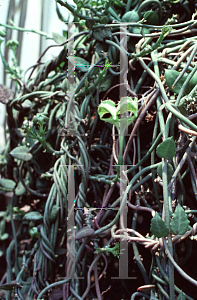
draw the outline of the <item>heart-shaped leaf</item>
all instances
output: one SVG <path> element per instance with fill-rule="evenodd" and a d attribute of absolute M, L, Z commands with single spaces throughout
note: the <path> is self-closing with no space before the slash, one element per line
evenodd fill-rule
<path fill-rule="evenodd" d="M 103 28 L 102 30 L 105 37 L 110 38 L 112 33 L 110 29 L 108 28 Z"/>
<path fill-rule="evenodd" d="M 87 19 L 85 24 L 87 28 L 92 29 L 93 25 L 94 27 L 95 21 L 93 18 L 89 18 Z"/>
<path fill-rule="evenodd" d="M 30 235 L 32 239 L 34 238 L 38 238 L 40 235 L 40 233 L 37 227 L 32 227 L 29 232 Z"/>
<path fill-rule="evenodd" d="M 167 178 L 168 182 L 170 181 L 174 172 L 173 168 L 171 164 L 167 163 Z M 157 170 L 157 172 L 160 177 L 162 178 L 162 162 L 158 165 Z"/>
<path fill-rule="evenodd" d="M 117 108 L 117 114 L 118 120 L 116 126 L 117 130 L 121 132 L 119 133 L 123 136 L 126 129 L 138 115 L 138 103 L 135 97 L 135 100 L 133 100 L 129 97 L 123 97 L 120 101 Z M 129 112 L 133 113 L 132 116 L 128 116 L 127 112 Z"/>
<path fill-rule="evenodd" d="M 186 298 L 183 293 L 181 289 L 181 292 L 177 298 L 177 300 L 186 300 Z"/>
<path fill-rule="evenodd" d="M 173 217 L 170 223 L 170 228 L 172 232 L 172 233 L 182 235 L 186 233 L 188 229 L 189 221 L 187 215 L 184 210 L 179 203 L 175 210 L 175 214 L 174 212 Z"/>
<path fill-rule="evenodd" d="M 155 11 L 151 11 L 153 10 L 145 12 L 147 13 L 147 14 L 146 17 L 146 23 L 150 25 L 158 25 L 159 23 L 159 16 L 157 12 Z M 150 11 L 150 14 L 148 14 L 149 13 Z"/>
<path fill-rule="evenodd" d="M 0 185 L 7 189 L 14 189 L 16 185 L 16 183 L 12 180 L 8 179 L 0 178 Z"/>
<path fill-rule="evenodd" d="M 1 241 L 5 240 L 9 237 L 8 233 L 5 233 L 1 235 L 0 233 L 0 239 Z"/>
<path fill-rule="evenodd" d="M 147 19 L 150 14 L 152 13 L 152 9 L 150 10 L 145 12 L 143 16 L 145 20 L 146 19 Z"/>
<path fill-rule="evenodd" d="M 26 190 L 22 183 L 20 182 L 22 181 L 19 181 L 17 186 L 15 190 L 15 194 L 18 196 L 19 196 L 23 195 L 26 191 Z M 29 180 L 25 179 L 24 180 L 26 185 L 30 184 L 29 183 Z"/>
<path fill-rule="evenodd" d="M 112 100 L 106 100 L 102 102 L 101 103 L 98 108 L 98 113 L 101 120 L 108 122 L 116 126 L 118 131 L 119 131 L 120 122 L 122 124 L 123 130 L 124 131 L 126 126 L 131 124 L 133 120 L 137 117 L 138 113 L 138 105 L 137 98 L 133 99 L 129 97 L 122 97 L 116 109 L 115 104 Z M 128 117 L 124 115 L 127 112 L 132 112 L 133 114 L 134 115 Z"/>
<path fill-rule="evenodd" d="M 176 152 L 176 148 L 175 141 L 174 143 L 173 137 L 170 137 L 168 138 L 157 146 L 156 150 L 156 154 L 161 158 L 171 159 L 175 156 Z"/>
<path fill-rule="evenodd" d="M 165 72 L 165 77 L 167 86 L 169 87 L 171 91 L 177 94 L 179 94 L 180 91 L 187 78 L 188 74 L 187 76 L 184 75 L 178 82 L 174 87 L 173 85 L 174 83 L 177 78 L 180 74 L 181 73 L 175 70 L 170 70 L 166 69 Z M 197 71 L 192 77 L 187 86 L 185 89 L 185 94 L 189 94 L 192 89 L 194 88 L 197 83 Z"/>
<path fill-rule="evenodd" d="M 166 224 L 161 218 L 157 212 L 156 213 L 154 217 L 153 217 L 151 221 L 151 225 L 150 229 L 153 235 L 159 238 L 162 237 L 167 237 L 169 234 L 169 230 Z"/>
<path fill-rule="evenodd" d="M 26 220 L 39 220 L 43 218 L 43 217 L 39 212 L 33 211 L 34 212 L 30 212 L 24 215 L 23 219 Z"/>
<path fill-rule="evenodd" d="M 134 116 L 128 117 L 128 124 L 129 126 L 136 117 L 137 119 L 138 113 L 138 103 L 137 98 L 134 98 L 134 100 L 130 97 L 122 97 L 118 105 L 117 110 L 117 114 L 124 114 L 126 112 L 132 112 Z M 127 118 L 126 116 L 125 118 Z"/>
<path fill-rule="evenodd" d="M 89 62 L 84 59 L 80 57 L 74 56 L 68 56 L 68 59 L 70 63 L 74 66 L 75 66 L 75 68 L 83 72 L 87 72 L 89 70 L 90 66 Z"/>
<path fill-rule="evenodd" d="M 108 74 L 107 76 L 106 74 L 105 81 L 103 81 L 100 85 L 100 90 L 103 91 L 107 91 L 112 85 L 112 84 L 114 78 L 112 74 Z"/>
<path fill-rule="evenodd" d="M 103 33 L 102 29 L 99 28 L 95 30 L 94 29 L 93 34 L 94 38 L 99 41 L 103 41 L 104 37 L 104 33 Z"/>
<path fill-rule="evenodd" d="M 15 148 L 10 152 L 10 156 L 11 155 L 15 158 L 23 161 L 27 161 L 31 160 L 32 156 L 31 152 L 30 154 L 29 152 L 30 150 L 31 149 L 25 146 L 20 146 Z"/>
<path fill-rule="evenodd" d="M 22 107 L 25 109 L 26 108 L 31 108 L 33 105 L 32 101 L 31 101 L 27 99 L 22 103 Z"/>
<path fill-rule="evenodd" d="M 63 36 L 55 32 L 52 32 L 52 36 L 54 41 L 58 44 L 62 44 L 62 43 L 66 42 L 67 39 Z"/>
<path fill-rule="evenodd" d="M 87 226 L 83 227 L 85 228 L 80 229 L 77 233 L 75 237 L 76 240 L 78 240 L 85 237 L 92 236 L 94 233 L 94 229 L 90 228 Z"/>
<path fill-rule="evenodd" d="M 108 122 L 114 125 L 116 124 L 117 120 L 117 118 L 115 104 L 112 100 L 104 100 L 106 101 L 102 101 L 98 108 L 98 113 L 101 120 Z M 106 114 L 106 117 L 102 117 L 105 116 Z M 111 116 L 111 117 L 109 116 L 110 114 Z"/>
<path fill-rule="evenodd" d="M 166 83 L 170 90 L 175 93 L 178 94 L 184 83 L 186 79 L 186 77 L 184 76 L 180 79 L 176 85 L 174 87 L 173 85 L 176 79 L 180 74 L 181 73 L 175 70 L 170 70 L 166 69 L 165 72 L 165 77 Z"/>

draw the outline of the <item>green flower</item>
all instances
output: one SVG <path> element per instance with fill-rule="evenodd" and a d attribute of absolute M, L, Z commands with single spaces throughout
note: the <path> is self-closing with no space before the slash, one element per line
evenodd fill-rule
<path fill-rule="evenodd" d="M 37 113 L 33 120 L 33 123 L 36 123 L 40 125 L 41 126 L 46 122 L 48 122 L 49 118 L 45 115 L 47 114 L 41 113 Z"/>
<path fill-rule="evenodd" d="M 102 101 L 98 108 L 98 112 L 100 119 L 106 122 L 108 122 L 116 126 L 116 127 L 119 132 L 120 123 L 122 123 L 123 127 L 123 132 L 126 128 L 126 126 L 130 125 L 133 121 L 133 120 L 137 118 L 138 114 L 138 105 L 137 98 L 134 98 L 134 100 L 130 97 L 122 97 L 117 107 L 115 107 L 115 104 L 112 100 L 108 100 Z M 128 117 L 124 115 L 127 111 L 133 113 L 133 115 Z"/>
<path fill-rule="evenodd" d="M 6 47 L 9 47 L 13 49 L 14 51 L 18 46 L 19 48 L 19 42 L 15 40 L 11 39 L 12 40 L 8 40 L 6 44 Z"/>
<path fill-rule="evenodd" d="M 5 31 L 7 30 L 0 29 L 0 36 L 2 37 L 6 37 L 7 32 Z"/>

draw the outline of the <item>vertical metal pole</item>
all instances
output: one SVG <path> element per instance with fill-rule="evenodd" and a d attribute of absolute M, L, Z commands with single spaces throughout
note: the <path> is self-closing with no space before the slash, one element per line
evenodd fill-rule
<path fill-rule="evenodd" d="M 127 77 L 128 57 L 125 51 L 127 52 L 127 35 L 121 33 L 125 33 L 127 29 L 126 24 L 124 27 L 120 26 L 120 47 L 125 50 L 120 51 L 120 68 L 121 72 L 120 77 L 120 100 L 127 95 L 127 89 L 125 85 L 127 82 Z M 120 240 L 120 248 L 119 271 L 119 277 L 115 277 L 112 279 L 133 279 L 136 277 L 128 277 L 128 242 L 125 238 L 125 240 Z M 125 172 L 127 169 L 127 165 L 119 165 L 120 169 L 120 203 L 121 203 L 123 196 L 126 191 L 127 185 L 128 180 Z M 119 134 L 119 138 L 128 135 L 128 124 L 125 130 L 125 125 L 122 118 L 128 117 L 128 112 L 129 111 L 125 112 L 120 105 L 120 115 Z M 121 229 L 127 229 L 127 221 L 128 207 L 126 202 L 123 210 L 120 215 L 120 225 Z"/>

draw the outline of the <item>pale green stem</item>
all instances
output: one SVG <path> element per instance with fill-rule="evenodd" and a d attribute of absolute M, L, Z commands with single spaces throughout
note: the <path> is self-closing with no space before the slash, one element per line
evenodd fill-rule
<path fill-rule="evenodd" d="M 123 164 L 123 147 L 124 135 L 119 135 L 119 153 L 118 160 L 118 164 L 121 165 Z"/>
<path fill-rule="evenodd" d="M 44 32 L 35 30 L 33 29 L 27 29 L 20 27 L 14 25 L 14 26 L 6 24 L 4 24 L 0 23 L 0 26 L 2 26 L 9 29 L 14 30 L 25 32 L 30 32 L 38 34 L 45 37 L 45 38 L 49 39 L 53 39 L 52 36 L 51 36 L 48 34 Z"/>

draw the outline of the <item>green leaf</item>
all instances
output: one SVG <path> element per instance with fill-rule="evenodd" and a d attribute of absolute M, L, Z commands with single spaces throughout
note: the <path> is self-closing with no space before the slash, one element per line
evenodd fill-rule
<path fill-rule="evenodd" d="M 171 220 L 170 225 L 171 232 L 175 234 L 182 235 L 186 233 L 188 229 L 189 221 L 187 215 L 184 210 L 179 203 L 175 210 L 175 214 L 174 212 L 173 217 Z"/>
<path fill-rule="evenodd" d="M 117 114 L 124 114 L 126 112 L 132 112 L 134 116 L 128 117 L 128 124 L 129 126 L 136 117 L 137 119 L 138 113 L 138 103 L 137 98 L 134 98 L 134 100 L 130 97 L 122 97 L 118 105 L 117 110 Z"/>
<path fill-rule="evenodd" d="M 152 9 L 150 10 L 145 12 L 143 16 L 145 20 L 146 19 L 147 19 L 150 14 L 152 13 Z"/>
<path fill-rule="evenodd" d="M 19 196 L 23 195 L 26 191 L 26 190 L 22 183 L 20 182 L 22 181 L 19 181 L 17 186 L 15 190 L 15 194 L 18 196 Z M 29 183 L 29 180 L 25 179 L 24 180 L 26 185 L 30 184 Z"/>
<path fill-rule="evenodd" d="M 180 90 L 185 82 L 187 78 L 188 74 L 187 76 L 185 75 L 179 80 L 177 84 L 173 87 L 173 84 L 176 79 L 180 74 L 181 73 L 175 70 L 170 70 L 166 69 L 165 72 L 165 77 L 167 86 L 169 87 L 171 91 L 177 94 L 179 94 Z M 196 72 L 191 79 L 188 84 L 185 90 L 185 94 L 189 94 L 192 89 L 196 86 L 197 82 L 197 72 Z"/>
<path fill-rule="evenodd" d="M 5 31 L 7 30 L 1 29 L 0 30 L 0 37 L 6 37 L 7 32 Z"/>
<path fill-rule="evenodd" d="M 151 13 L 147 16 L 146 16 L 145 20 L 146 18 L 146 23 L 150 25 L 159 25 L 159 16 L 157 12 L 155 11 L 147 11 L 146 13 L 150 12 Z"/>
<path fill-rule="evenodd" d="M 26 213 L 27 212 L 23 212 L 25 211 L 18 209 L 20 208 L 16 206 L 16 208 L 14 205 L 13 209 L 13 213 L 16 214 L 24 216 Z"/>
<path fill-rule="evenodd" d="M 30 233 L 32 240 L 34 237 L 37 238 L 40 236 L 40 233 L 37 227 L 35 227 L 31 228 L 31 230 L 29 231 L 29 235 Z"/>
<path fill-rule="evenodd" d="M 31 152 L 30 154 L 29 152 L 30 150 L 31 149 L 25 146 L 20 146 L 15 148 L 10 152 L 10 156 L 11 155 L 15 158 L 19 160 L 26 161 L 27 161 L 31 160 L 32 156 Z"/>
<path fill-rule="evenodd" d="M 122 20 L 124 22 L 138 22 L 140 19 L 140 17 L 137 11 L 136 10 L 132 10 L 127 12 L 123 15 Z"/>
<path fill-rule="evenodd" d="M 186 300 L 186 298 L 183 293 L 181 289 L 181 292 L 177 298 L 177 300 Z"/>
<path fill-rule="evenodd" d="M 89 62 L 86 60 L 80 57 L 75 56 L 74 58 L 75 62 L 75 67 L 79 70 L 83 72 L 87 72 L 89 70 L 90 66 Z"/>
<path fill-rule="evenodd" d="M 93 35 L 95 39 L 99 41 L 103 41 L 104 37 L 104 35 L 102 29 L 97 29 L 93 31 Z"/>
<path fill-rule="evenodd" d="M 114 2 L 114 6 L 115 5 L 119 7 L 125 7 L 127 5 L 125 3 L 118 1 L 115 0 Z"/>
<path fill-rule="evenodd" d="M 122 97 L 116 109 L 115 104 L 112 100 L 108 100 L 102 101 L 98 108 L 98 113 L 101 120 L 108 122 L 116 126 L 119 131 L 120 118 L 119 120 L 120 111 L 121 113 L 121 121 L 124 128 L 127 124 L 130 125 L 134 119 L 138 116 L 138 103 L 136 97 L 133 101 L 133 99 L 129 97 Z M 130 117 L 124 116 L 123 114 L 127 112 L 131 112 L 134 114 Z"/>
<path fill-rule="evenodd" d="M 166 69 L 165 72 L 165 77 L 166 83 L 170 90 L 175 93 L 178 94 L 179 94 L 180 90 L 182 87 L 186 79 L 186 77 L 184 76 L 179 80 L 177 84 L 173 87 L 173 84 L 178 76 L 180 75 L 180 72 L 179 72 L 175 70 L 170 70 Z"/>
<path fill-rule="evenodd" d="M 7 41 L 6 46 L 7 47 L 9 47 L 14 50 L 18 47 L 19 47 L 19 42 L 16 40 L 11 39 Z"/>
<path fill-rule="evenodd" d="M 53 223 L 55 221 L 59 211 L 60 207 L 56 205 L 53 205 L 49 218 L 50 222 Z"/>
<path fill-rule="evenodd" d="M 143 34 L 141 35 L 146 34 L 150 34 L 150 30 L 147 28 L 133 27 L 132 28 L 132 33 L 137 34 Z"/>
<path fill-rule="evenodd" d="M 95 1 L 91 1 L 90 4 L 92 6 L 96 6 L 97 4 L 97 2 Z"/>
<path fill-rule="evenodd" d="M 156 150 L 156 154 L 161 158 L 171 159 L 175 156 L 176 152 L 176 148 L 175 141 L 174 143 L 173 137 L 170 137 L 168 138 L 157 146 Z"/>
<path fill-rule="evenodd" d="M 94 27 L 95 21 L 93 18 L 89 18 L 87 19 L 85 24 L 87 28 L 92 29 L 93 25 Z"/>
<path fill-rule="evenodd" d="M 5 240 L 9 237 L 8 233 L 5 233 L 1 235 L 0 233 L 0 239 L 1 241 Z"/>
<path fill-rule="evenodd" d="M 68 80 L 67 76 L 62 82 L 60 86 L 61 86 L 62 89 L 66 92 L 68 88 L 67 84 Z"/>
<path fill-rule="evenodd" d="M 16 183 L 12 180 L 8 179 L 0 178 L 0 185 L 7 189 L 14 189 L 16 185 Z"/>
<path fill-rule="evenodd" d="M 168 182 L 170 181 L 174 172 L 174 170 L 171 164 L 167 163 L 167 178 Z M 157 172 L 160 177 L 162 178 L 162 162 L 158 165 L 157 170 Z"/>
<path fill-rule="evenodd" d="M 33 123 L 36 123 L 40 125 L 43 125 L 44 123 L 49 121 L 49 119 L 46 114 L 48 113 L 43 112 L 41 113 L 37 113 L 33 119 Z"/>
<path fill-rule="evenodd" d="M 108 74 L 107 76 L 106 74 L 105 81 L 103 81 L 100 85 L 100 91 L 107 91 L 112 85 L 112 84 L 114 77 L 112 74 Z"/>
<path fill-rule="evenodd" d="M 127 126 L 131 124 L 133 121 L 138 115 L 138 102 L 136 97 L 133 101 L 131 97 L 122 97 L 118 105 L 117 109 L 117 113 L 118 121 L 116 125 L 118 132 L 121 128 L 121 130 L 124 135 L 124 132 Z M 126 112 L 131 112 L 133 113 L 132 116 L 128 116 L 127 118 Z M 120 125 L 121 123 L 121 127 Z"/>
<path fill-rule="evenodd" d="M 33 105 L 32 101 L 31 101 L 27 99 L 22 103 L 22 107 L 25 109 L 26 108 L 31 108 Z"/>
<path fill-rule="evenodd" d="M 75 238 L 76 240 L 83 239 L 81 238 L 92 236 L 94 233 L 94 229 L 90 228 L 89 226 L 85 226 L 76 233 Z"/>
<path fill-rule="evenodd" d="M 55 32 L 52 32 L 52 36 L 54 41 L 58 44 L 62 44 L 62 43 L 66 42 L 67 39 L 63 36 Z"/>
<path fill-rule="evenodd" d="M 111 30 L 108 28 L 104 28 L 102 29 L 104 36 L 104 37 L 109 38 L 111 38 L 111 34 L 112 34 Z"/>
<path fill-rule="evenodd" d="M 0 156 L 0 165 L 6 165 L 7 164 L 7 160 L 6 160 L 5 156 L 1 155 Z"/>
<path fill-rule="evenodd" d="M 30 147 L 35 143 L 35 139 L 31 138 L 33 137 L 28 137 L 26 134 L 25 139 L 25 144 L 29 147 L 30 145 Z"/>
<path fill-rule="evenodd" d="M 102 101 L 98 108 L 98 113 L 101 120 L 108 122 L 114 125 L 117 123 L 117 118 L 115 104 L 112 100 L 104 100 L 106 101 Z"/>
<path fill-rule="evenodd" d="M 26 220 L 34 220 L 32 221 L 37 220 L 41 220 L 43 217 L 40 213 L 35 211 L 36 212 L 30 212 L 24 215 L 23 219 Z"/>
<path fill-rule="evenodd" d="M 74 56 L 68 56 L 68 59 L 72 65 L 76 67 L 75 68 L 83 72 L 87 72 L 90 67 L 90 66 L 89 62 L 84 59 L 80 57 Z"/>
<path fill-rule="evenodd" d="M 153 217 L 151 221 L 151 225 L 150 229 L 153 235 L 159 238 L 162 237 L 167 237 L 169 234 L 169 230 L 167 226 L 163 220 L 161 218 L 157 212 L 156 213 L 154 217 Z"/>

